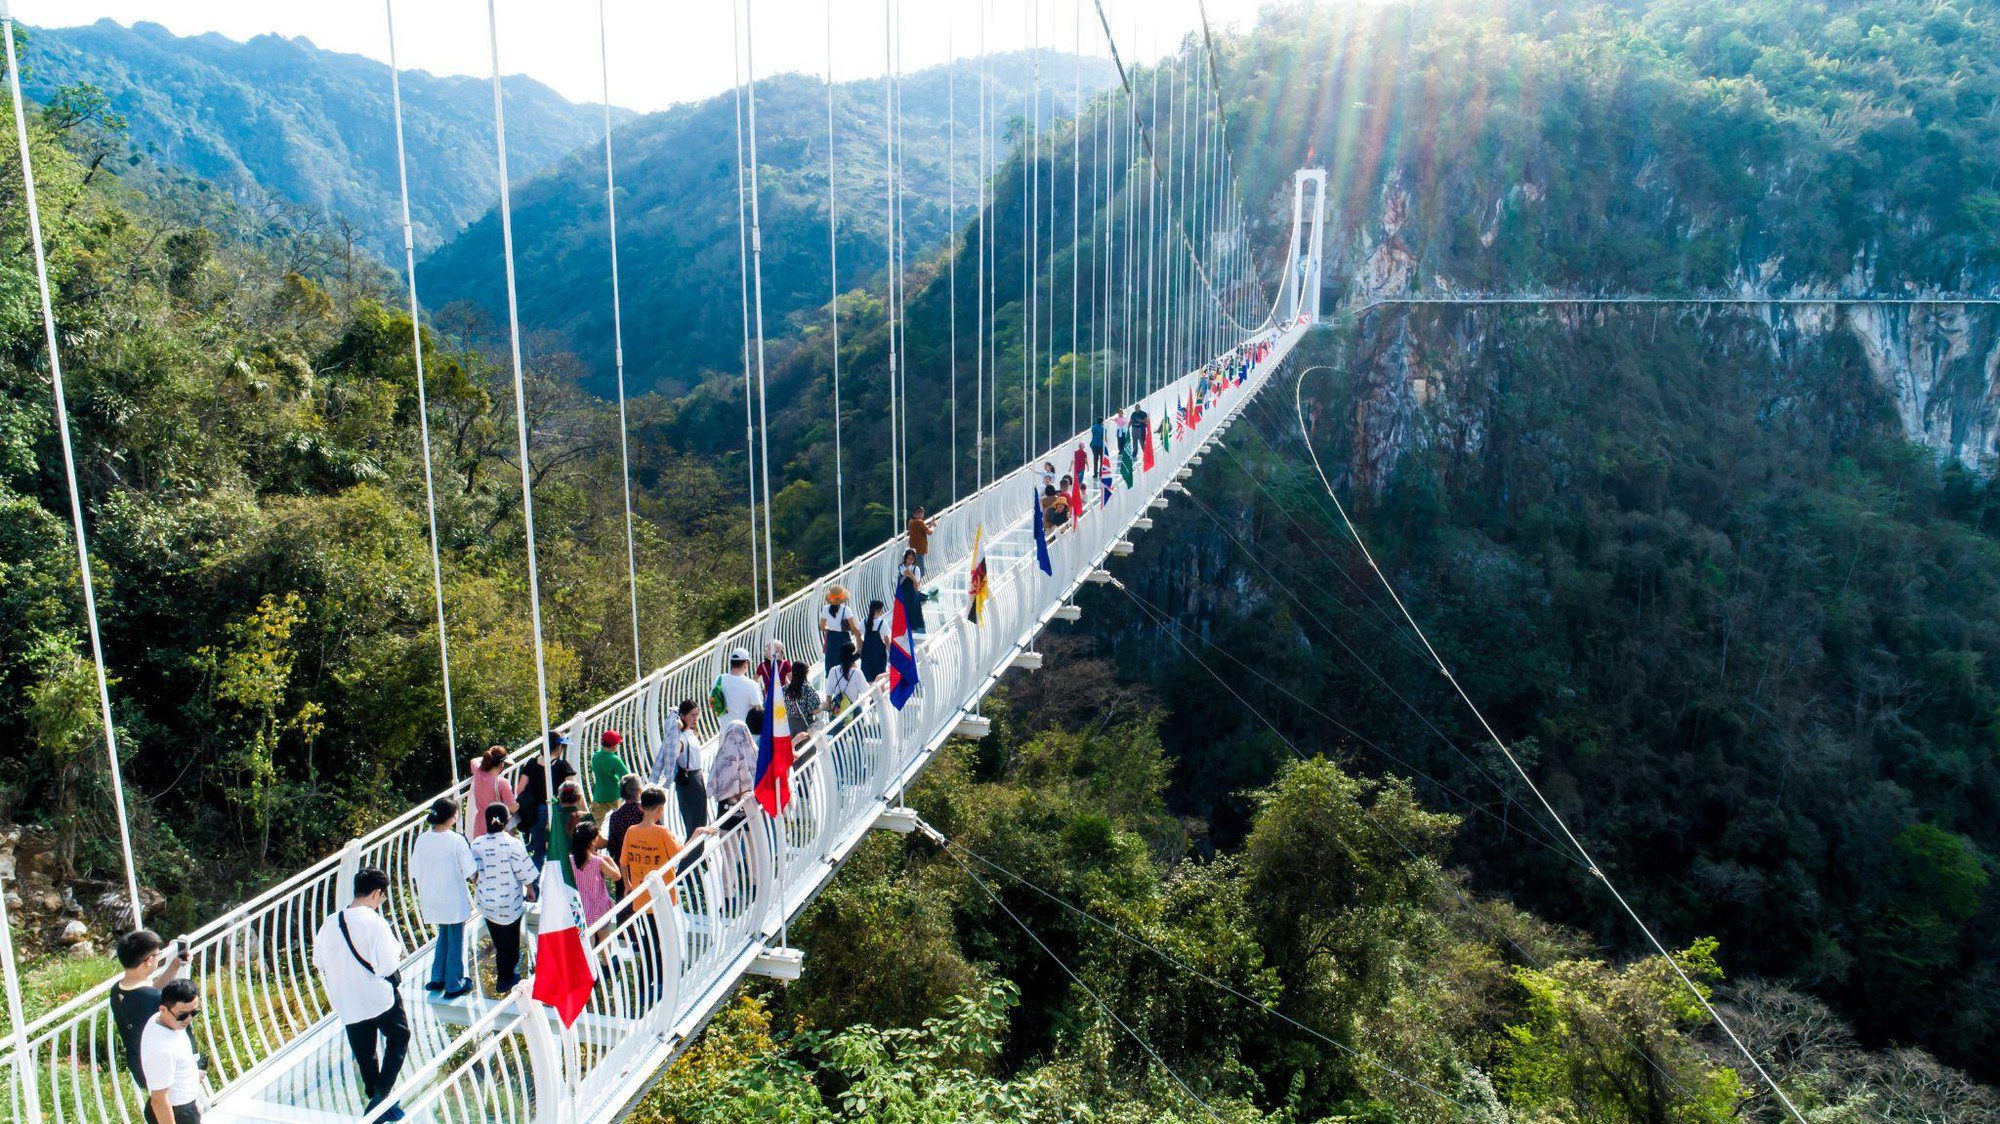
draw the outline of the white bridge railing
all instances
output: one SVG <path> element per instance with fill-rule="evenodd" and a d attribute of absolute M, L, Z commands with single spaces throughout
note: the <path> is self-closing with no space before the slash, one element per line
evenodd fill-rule
<path fill-rule="evenodd" d="M 921 687 L 901 712 L 890 706 L 880 683 L 865 697 L 852 721 L 808 745 L 794 772 L 794 801 L 775 821 L 756 810 L 712 839 L 667 882 L 656 876 L 586 932 L 600 978 L 578 1023 L 565 1031 L 521 988 L 402 1080 L 402 1107 L 415 1119 L 458 1122 L 516 1121 L 549 1124 L 613 1119 L 701 1027 L 777 934 L 781 921 L 806 905 L 969 711 L 1172 482 L 1177 471 L 1232 420 L 1298 338 L 1298 328 L 1279 336 L 1277 345 L 1244 386 L 1228 392 L 1197 433 L 1160 456 L 1155 468 L 1101 506 L 1092 495 L 1086 513 L 1049 542 L 1053 574 L 1040 573 L 1031 548 L 992 574 L 986 621 L 974 626 L 958 610 L 937 614 L 920 654 Z M 1009 477 L 977 500 L 989 532 L 1017 542 L 1029 519 L 1029 480 Z M 1166 419 L 1191 386 L 1191 375 L 1143 401 L 1152 418 Z"/>
<path fill-rule="evenodd" d="M 957 583 L 935 606 L 920 657 L 922 687 L 899 713 L 875 690 L 838 733 L 808 743 L 795 771 L 795 801 L 776 826 L 757 816 L 709 840 L 666 889 L 671 902 L 616 921 L 617 910 L 590 935 L 608 972 L 575 1029 L 556 1036 L 525 1000 L 491 1005 L 445 1049 L 414 1057 L 405 1084 L 437 1120 L 554 1120 L 540 1100 L 553 1066 L 562 1066 L 565 1101 L 588 1106 L 620 1105 L 703 1021 L 785 917 L 803 905 L 957 722 L 1195 452 L 1252 395 L 1303 329 L 1268 333 L 1277 345 L 1246 386 L 1230 391 L 1202 427 L 1103 508 L 1095 480 L 1085 482 L 1088 508 L 1050 543 L 1054 576 L 1039 574 L 1030 545 L 1023 551 L 1035 478 L 1031 466 L 1047 459 L 1064 467 L 1086 431 L 941 512 L 928 556 Z M 226 1107 L 229 1090 L 311 1031 L 330 1026 L 331 1010 L 311 963 L 311 937 L 322 919 L 346 899 L 353 871 L 364 865 L 383 868 L 397 886 L 409 886 L 409 849 L 421 830 L 425 803 L 184 936 L 207 1014 L 194 1028 L 209 1084 Z M 730 648 L 780 639 L 795 658 L 818 658 L 817 614 L 829 587 L 843 584 L 863 603 L 874 590 L 887 599 L 904 542 L 898 536 L 562 724 L 580 758 L 607 728 L 621 730 L 627 765 L 645 773 L 679 699 L 704 699 Z M 141 1106 L 108 1015 L 109 980 L 34 1021 L 0 1053 L 0 1077 L 8 1081 L 0 1121 L 138 1122 Z M 977 628 L 963 620 L 963 572 L 975 529 L 983 525 L 991 545 L 989 621 Z M 409 948 L 431 941 L 412 893 L 392 894 L 385 915 Z M 1167 424 L 1198 376 L 1188 375 L 1142 400 L 1156 424 Z M 539 737 L 511 754 L 516 765 L 540 754 Z M 719 731 L 704 707 L 700 733 L 710 743 Z M 450 793 L 465 802 L 469 781 Z"/>

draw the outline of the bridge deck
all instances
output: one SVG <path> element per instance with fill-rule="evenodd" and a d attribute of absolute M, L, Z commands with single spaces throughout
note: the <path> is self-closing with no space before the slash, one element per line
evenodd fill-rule
<path fill-rule="evenodd" d="M 541 1119 L 548 1073 L 564 1073 L 564 1119 L 608 1119 L 622 1110 L 693 1035 L 775 940 L 781 920 L 801 911 L 1000 675 L 1148 511 L 1203 443 L 1222 430 L 1297 339 L 1297 329 L 1283 336 L 1246 386 L 1228 392 L 1203 426 L 1103 507 L 1093 493 L 1081 518 L 1051 540 L 1052 576 L 1035 567 L 1028 482 L 1015 473 L 979 494 L 1004 497 L 985 513 L 991 598 L 984 628 L 965 621 L 970 535 L 960 533 L 927 584 L 929 630 L 919 649 L 923 687 L 903 712 L 892 709 L 877 686 L 845 729 L 810 741 L 796 766 L 796 803 L 775 821 L 757 814 L 729 828 L 671 883 L 675 909 L 601 921 L 587 936 L 602 965 L 611 964 L 577 1026 L 564 1030 L 522 997 L 470 997 L 450 1004 L 428 999 L 422 991 L 431 946 L 421 946 L 405 968 L 405 1001 L 415 1032 L 399 1095 L 412 1120 Z M 324 1016 L 223 1090 L 210 1116 L 227 1124 L 270 1122 L 319 1124 L 356 1118 L 363 1108 L 342 1030 Z M 1154 418 L 1168 418 L 1188 385 L 1182 380 L 1144 402 Z"/>

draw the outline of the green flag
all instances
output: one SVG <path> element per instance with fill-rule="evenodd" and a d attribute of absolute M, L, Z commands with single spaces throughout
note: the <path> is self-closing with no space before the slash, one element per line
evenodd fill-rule
<path fill-rule="evenodd" d="M 1129 447 L 1121 451 L 1119 458 L 1119 470 L 1126 488 L 1132 488 L 1134 481 L 1134 461 Z"/>

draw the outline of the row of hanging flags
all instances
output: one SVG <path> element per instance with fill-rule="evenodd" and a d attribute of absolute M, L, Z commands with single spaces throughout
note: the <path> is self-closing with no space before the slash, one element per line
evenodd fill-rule
<path fill-rule="evenodd" d="M 573 1025 L 585 1006 L 594 982 L 593 966 L 582 939 L 584 915 L 564 834 L 552 829 L 549 860 L 542 866 L 533 997 L 555 1008 L 565 1027 Z M 790 803 L 794 743 L 778 667 L 764 677 L 764 722 L 759 741 L 753 798 L 768 815 L 777 816 Z M 1163 453 L 1202 424 L 1204 412 L 1227 391 L 1241 386 L 1255 367 L 1269 356 L 1272 342 L 1265 340 L 1238 348 L 1234 354 L 1204 369 L 1157 435 Z M 889 663 L 889 702 L 901 711 L 921 682 L 913 625 L 921 616 L 917 583 L 899 580 L 894 598 Z M 1142 406 L 1127 419 L 1122 412 L 1111 419 L 1117 443 L 1117 475 L 1130 490 L 1137 474 L 1155 469 L 1154 424 Z M 969 574 L 967 620 L 983 628 L 991 589 L 981 526 L 975 530 Z M 1101 507 L 1114 496 L 1113 464 L 1105 444 L 1105 426 L 1094 426 L 1091 445 L 1097 455 Z M 1053 574 L 1041 494 L 1031 502 L 1037 564 L 1044 574 Z M 1068 501 L 1076 519 L 1084 513 L 1084 481 L 1089 459 L 1081 446 L 1074 453 Z M 552 806 L 548 813 L 552 820 L 561 810 Z"/>
<path fill-rule="evenodd" d="M 1156 430 L 1161 452 L 1170 452 L 1174 440 L 1183 439 L 1201 424 L 1206 408 L 1216 404 L 1227 391 L 1241 386 L 1258 364 L 1268 358 L 1274 343 L 1268 339 L 1239 347 L 1234 353 L 1205 367 L 1188 390 L 1186 402 L 1174 402 L 1174 416 Z M 1155 469 L 1155 424 L 1142 405 L 1128 419 L 1122 411 L 1111 419 L 1117 446 L 1117 474 L 1126 489 L 1133 488 L 1137 474 Z M 1093 425 L 1090 446 L 1097 459 L 1101 507 L 1109 503 L 1114 495 L 1113 463 L 1106 445 L 1104 423 Z M 1067 500 L 1074 520 L 1080 520 L 1084 512 L 1084 482 L 1089 453 L 1080 445 L 1074 452 Z M 1031 500 L 1037 565 L 1044 574 L 1053 574 L 1042 495 L 1038 494 Z M 973 564 L 977 590 L 967 619 L 980 624 L 986 593 L 986 574 L 976 535 Z"/>

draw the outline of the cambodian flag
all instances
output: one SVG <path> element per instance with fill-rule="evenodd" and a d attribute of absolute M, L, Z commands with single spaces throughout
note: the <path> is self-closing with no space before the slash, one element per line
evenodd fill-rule
<path fill-rule="evenodd" d="M 789 804 L 792 796 L 790 782 L 793 759 L 793 740 L 783 694 L 773 675 L 765 684 L 765 720 L 760 737 L 754 792 L 756 800 L 766 813 L 775 816 Z"/>
<path fill-rule="evenodd" d="M 915 611 L 909 606 L 908 599 L 921 596 L 913 582 L 900 583 L 895 596 L 892 614 L 892 636 L 889 650 L 890 702 L 899 710 L 903 709 L 920 683 L 913 638 L 909 622 Z"/>

